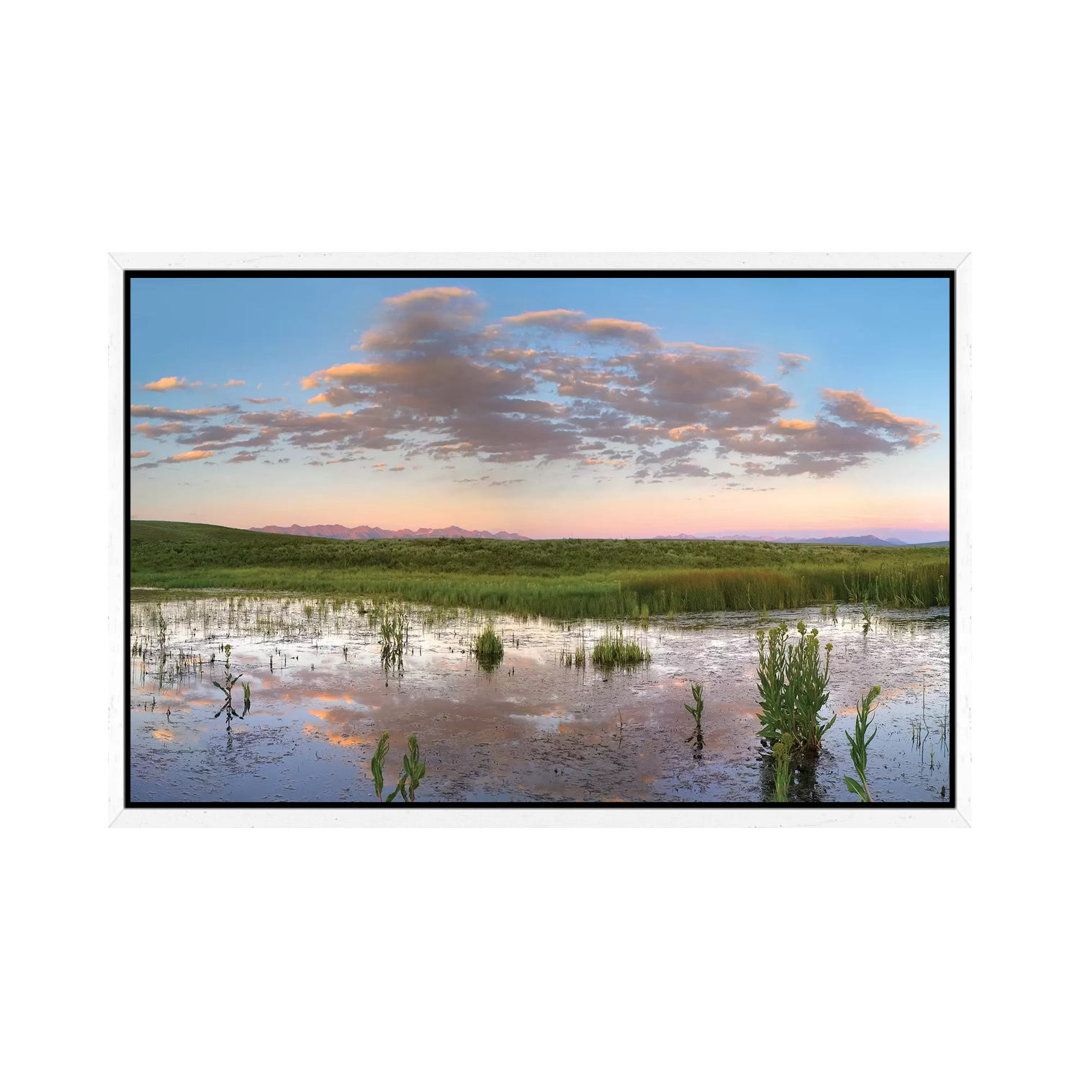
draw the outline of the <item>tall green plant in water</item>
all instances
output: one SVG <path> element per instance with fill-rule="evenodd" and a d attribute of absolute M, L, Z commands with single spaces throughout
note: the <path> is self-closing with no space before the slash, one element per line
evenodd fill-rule
<path fill-rule="evenodd" d="M 694 743 L 694 758 L 700 759 L 704 745 L 702 725 L 703 703 L 703 688 L 701 684 L 691 683 L 691 689 L 694 705 L 684 704 L 686 710 L 695 720 L 695 731 L 687 738 L 686 743 Z"/>
<path fill-rule="evenodd" d="M 370 763 L 370 768 L 373 778 L 377 800 L 381 802 L 384 782 L 383 771 L 383 766 L 389 747 L 389 732 L 384 732 L 380 738 L 375 752 Z"/>
<path fill-rule="evenodd" d="M 393 802 L 398 793 L 402 795 L 403 801 L 415 802 L 415 792 L 426 772 L 426 759 L 420 758 L 417 736 L 410 735 L 408 739 L 409 753 L 403 756 L 403 764 L 397 787 L 386 799 L 387 803 Z"/>
<path fill-rule="evenodd" d="M 416 736 L 412 735 L 408 739 L 408 753 L 404 755 L 402 769 L 396 786 L 384 801 L 389 804 L 399 795 L 403 796 L 402 801 L 414 802 L 416 790 L 426 773 L 426 759 L 421 757 Z M 389 732 L 384 732 L 380 738 L 370 764 L 377 799 L 383 802 L 384 775 L 383 768 L 389 748 Z"/>
<path fill-rule="evenodd" d="M 225 698 L 224 703 L 215 715 L 215 718 L 225 712 L 227 726 L 231 726 L 231 719 L 238 715 L 242 718 L 247 715 L 251 705 L 250 683 L 242 683 L 244 703 L 242 713 L 237 714 L 232 702 L 232 690 L 243 674 L 240 672 L 233 674 L 231 670 L 231 644 L 225 644 L 224 684 L 212 679 L 214 686 L 221 690 Z"/>
<path fill-rule="evenodd" d="M 792 777 L 792 759 L 793 737 L 788 733 L 784 733 L 773 746 L 774 768 L 774 788 L 773 801 L 780 803 L 787 801 L 790 784 Z"/>
<path fill-rule="evenodd" d="M 767 632 L 758 629 L 757 636 L 759 657 L 758 674 L 760 736 L 772 747 L 786 734 L 791 735 L 792 750 L 814 755 L 820 751 L 824 734 L 835 723 L 836 715 L 824 722 L 821 713 L 829 699 L 829 665 L 832 643 L 826 644 L 824 665 L 821 660 L 818 629 L 809 630 L 801 620 L 797 625 L 798 640 L 790 643 L 786 625 L 781 624 Z"/>
<path fill-rule="evenodd" d="M 845 732 L 849 747 L 850 756 L 859 779 L 845 776 L 844 780 L 849 792 L 858 795 L 862 802 L 867 803 L 872 801 L 869 791 L 866 774 L 867 758 L 867 750 L 877 733 L 877 728 L 867 738 L 867 729 L 876 707 L 874 703 L 881 692 L 880 686 L 874 686 L 858 703 L 856 711 L 855 735 Z"/>

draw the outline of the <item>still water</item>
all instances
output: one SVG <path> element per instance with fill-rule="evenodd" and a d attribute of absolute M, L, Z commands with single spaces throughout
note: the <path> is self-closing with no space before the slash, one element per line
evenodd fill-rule
<path fill-rule="evenodd" d="M 874 611 L 867 632 L 861 608 L 840 607 L 834 616 L 816 609 L 773 613 L 717 613 L 650 619 L 647 627 L 624 626 L 651 654 L 651 662 L 632 671 L 609 671 L 564 662 L 584 641 L 586 653 L 610 625 L 409 606 L 402 609 L 409 631 L 400 666 L 381 663 L 377 602 L 273 597 L 200 597 L 175 600 L 134 592 L 131 607 L 130 714 L 131 798 L 134 803 L 347 803 L 376 801 L 369 763 L 380 733 L 389 731 L 388 790 L 394 787 L 409 734 L 415 734 L 428 765 L 416 802 L 760 802 L 769 798 L 771 779 L 756 735 L 757 628 L 801 619 L 833 645 L 828 712 L 838 714 L 814 770 L 798 773 L 789 796 L 794 801 L 853 802 L 842 777 L 853 773 L 843 731 L 853 729 L 855 701 L 874 684 L 883 687 L 867 769 L 874 801 L 942 803 L 949 795 L 949 609 Z M 490 619 L 505 642 L 503 662 L 491 672 L 479 666 L 469 647 Z M 692 681 L 704 684 L 703 748 L 696 750 L 689 713 Z M 224 687 L 235 677 L 229 711 Z M 244 712 L 244 684 L 251 701 Z"/>

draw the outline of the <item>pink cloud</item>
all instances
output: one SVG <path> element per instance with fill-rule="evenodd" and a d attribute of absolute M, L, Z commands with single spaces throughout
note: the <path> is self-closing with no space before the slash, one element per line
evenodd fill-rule
<path fill-rule="evenodd" d="M 205 450 L 192 450 L 173 455 L 164 459 L 165 462 L 172 463 L 184 462 L 204 459 L 213 456 L 213 452 Z"/>
<path fill-rule="evenodd" d="M 185 380 L 183 377 L 167 376 L 143 385 L 140 389 L 149 391 L 162 392 L 174 389 L 180 389 L 185 387 Z"/>

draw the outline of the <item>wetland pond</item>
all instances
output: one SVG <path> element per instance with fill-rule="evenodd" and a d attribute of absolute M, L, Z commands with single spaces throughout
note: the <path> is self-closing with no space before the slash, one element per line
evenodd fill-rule
<path fill-rule="evenodd" d="M 757 630 L 784 621 L 818 629 L 822 642 L 833 642 L 827 715 L 838 714 L 814 767 L 797 772 L 789 796 L 791 802 L 857 802 L 842 778 L 853 773 L 844 732 L 853 730 L 856 701 L 874 685 L 882 686 L 867 774 L 873 801 L 939 804 L 949 799 L 950 609 L 864 611 L 856 606 L 768 613 L 732 612 L 652 617 L 646 626 L 623 623 L 624 633 L 650 652 L 651 661 L 626 671 L 572 663 L 583 644 L 586 657 L 611 625 L 394 604 L 408 628 L 400 665 L 382 663 L 379 600 L 160 594 L 134 590 L 130 607 L 130 798 L 132 803 L 355 803 L 376 801 L 369 763 L 382 731 L 391 733 L 385 772 L 392 790 L 409 735 L 416 735 L 428 768 L 416 795 L 417 803 L 504 802 L 755 803 L 771 800 L 771 775 L 757 735 Z M 471 645 L 490 621 L 504 642 L 504 656 L 491 671 L 479 666 Z M 686 711 L 694 681 L 704 685 L 703 748 L 694 744 L 694 720 Z M 234 712 L 223 711 L 229 678 L 239 676 L 230 696 Z M 244 712 L 244 683 L 251 702 Z"/>

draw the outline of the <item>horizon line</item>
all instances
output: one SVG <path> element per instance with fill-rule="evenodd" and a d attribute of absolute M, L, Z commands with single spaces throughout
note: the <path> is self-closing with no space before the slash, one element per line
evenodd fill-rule
<path fill-rule="evenodd" d="M 934 526 L 928 527 L 899 525 L 879 526 L 823 526 L 819 528 L 787 527 L 755 529 L 746 527 L 736 530 L 717 529 L 694 532 L 629 534 L 625 533 L 611 533 L 604 535 L 527 535 L 511 528 L 485 529 L 456 525 L 392 528 L 387 526 L 363 524 L 348 527 L 339 522 L 291 523 L 287 525 L 274 524 L 241 526 L 227 525 L 212 521 L 130 517 L 129 522 L 145 522 L 156 521 L 206 525 L 248 531 L 264 531 L 270 529 L 308 528 L 341 528 L 346 529 L 369 528 L 390 532 L 433 532 L 455 529 L 467 532 L 512 533 L 530 540 L 559 539 L 677 539 L 681 538 L 704 539 L 715 537 L 738 539 L 763 539 L 807 533 L 816 536 L 875 536 L 879 539 L 897 538 L 890 535 L 902 531 L 941 535 L 940 540 L 951 540 L 951 526 Z"/>

